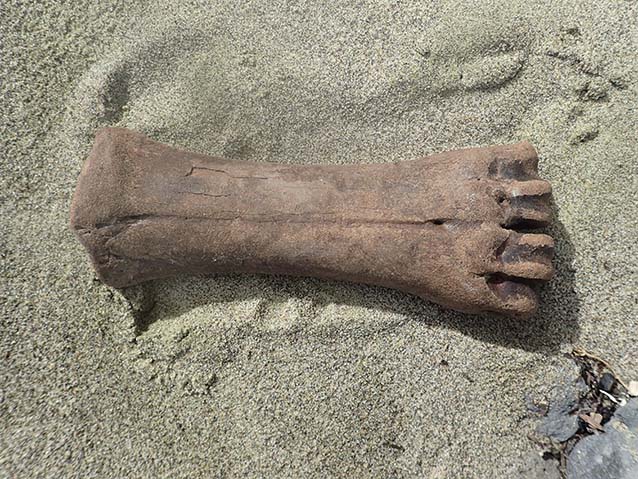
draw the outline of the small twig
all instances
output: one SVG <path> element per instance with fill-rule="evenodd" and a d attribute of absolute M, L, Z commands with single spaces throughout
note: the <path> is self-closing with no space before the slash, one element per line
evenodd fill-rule
<path fill-rule="evenodd" d="M 614 396 L 606 391 L 599 389 L 599 392 L 604 395 L 611 400 L 611 401 L 620 406 L 624 406 L 627 402 L 622 398 L 618 399 Z"/>

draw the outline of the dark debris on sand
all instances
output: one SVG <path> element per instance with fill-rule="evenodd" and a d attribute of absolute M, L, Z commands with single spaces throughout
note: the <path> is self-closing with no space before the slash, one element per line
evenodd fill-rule
<path fill-rule="evenodd" d="M 544 447 L 544 459 L 558 461 L 558 469 L 563 477 L 585 479 L 628 479 L 638 477 L 638 398 L 630 399 L 626 385 L 605 361 L 583 350 L 575 349 L 570 355 L 580 368 L 580 377 L 560 388 L 547 409 L 533 439 Z"/>

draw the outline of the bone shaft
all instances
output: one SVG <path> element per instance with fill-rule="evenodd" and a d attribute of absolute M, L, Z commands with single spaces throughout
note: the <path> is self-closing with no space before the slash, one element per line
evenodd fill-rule
<path fill-rule="evenodd" d="M 236 162 L 176 150 L 126 130 L 108 129 L 100 132 L 82 173 L 73 203 L 72 223 L 84 245 L 89 249 L 99 276 L 108 284 L 119 288 L 151 279 L 186 273 L 242 272 L 292 274 L 371 283 L 408 290 L 417 282 L 422 287 L 423 279 L 409 277 L 410 260 L 435 226 L 431 218 L 400 207 L 403 201 L 414 203 L 413 196 L 424 191 L 423 184 L 413 186 L 400 165 L 317 166 L 282 165 Z M 404 232 L 415 227 L 423 231 L 418 237 Z M 441 234 L 433 236 L 432 241 L 441 240 Z"/>

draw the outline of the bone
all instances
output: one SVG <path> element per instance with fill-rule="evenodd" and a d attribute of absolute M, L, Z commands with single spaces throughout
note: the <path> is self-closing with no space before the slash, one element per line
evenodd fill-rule
<path fill-rule="evenodd" d="M 548 235 L 522 232 L 509 228 L 545 226 L 549 221 L 551 186 L 537 175 L 537 153 L 529 143 L 459 150 L 397 163 L 350 165 L 291 165 L 234 161 L 183 151 L 156 142 L 138 133 L 118 127 L 98 130 L 92 151 L 84 164 L 72 202 L 71 227 L 89 253 L 99 279 L 116 289 L 173 275 L 221 273 L 283 274 L 371 284 L 401 290 L 459 311 L 471 313 L 492 312 L 527 318 L 538 308 L 538 298 L 532 284 L 551 279 L 553 242 Z"/>

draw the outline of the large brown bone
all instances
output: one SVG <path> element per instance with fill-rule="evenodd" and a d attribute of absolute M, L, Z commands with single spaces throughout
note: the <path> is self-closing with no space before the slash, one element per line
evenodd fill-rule
<path fill-rule="evenodd" d="M 100 280 L 116 288 L 177 274 L 233 272 L 290 274 L 367 283 L 398 289 L 464 312 L 494 311 L 519 316 L 530 315 L 537 307 L 537 296 L 528 283 L 532 280 L 548 280 L 552 275 L 552 238 L 542 234 L 523 234 L 507 228 L 544 226 L 550 219 L 550 184 L 538 178 L 536 153 L 529 143 L 452 151 L 412 161 L 396 163 L 339 166 L 325 165 L 292 165 L 238 162 L 177 150 L 129 130 L 108 127 L 97 132 L 95 144 L 83 168 L 72 204 L 71 225 L 89 252 Z"/>

